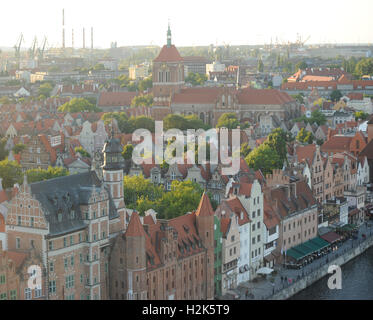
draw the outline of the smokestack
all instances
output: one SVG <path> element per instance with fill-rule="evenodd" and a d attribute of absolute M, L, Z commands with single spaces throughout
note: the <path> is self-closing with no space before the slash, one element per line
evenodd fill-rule
<path fill-rule="evenodd" d="M 62 11 L 62 46 L 64 50 L 65 47 L 65 25 L 64 12 L 64 8 Z"/>
<path fill-rule="evenodd" d="M 72 48 L 74 48 L 74 29 L 72 29 Z"/>
<path fill-rule="evenodd" d="M 93 52 L 93 27 L 91 27 L 91 49 Z"/>
<path fill-rule="evenodd" d="M 85 49 L 85 28 L 83 28 L 83 49 Z"/>

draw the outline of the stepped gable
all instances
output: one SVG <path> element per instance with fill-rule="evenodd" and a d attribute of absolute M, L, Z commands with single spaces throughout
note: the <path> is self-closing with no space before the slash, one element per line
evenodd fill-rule
<path fill-rule="evenodd" d="M 45 219 L 49 222 L 50 230 L 50 235 L 59 235 L 86 228 L 86 226 L 82 218 L 83 214 L 80 209 L 81 204 L 87 204 L 93 190 L 101 191 L 104 186 L 99 179 L 94 171 L 71 175 L 29 184 L 29 186 L 33 197 L 40 202 L 44 212 Z M 109 219 L 119 217 L 109 191 Z M 73 218 L 69 215 L 73 209 L 76 214 Z M 58 214 L 62 214 L 62 220 L 58 221 Z"/>

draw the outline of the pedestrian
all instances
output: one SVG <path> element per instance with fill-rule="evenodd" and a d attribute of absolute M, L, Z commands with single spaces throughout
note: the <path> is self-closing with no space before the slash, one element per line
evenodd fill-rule
<path fill-rule="evenodd" d="M 282 275 L 281 277 L 281 282 L 282 284 L 284 279 Z"/>
<path fill-rule="evenodd" d="M 245 293 L 246 299 L 248 299 L 248 294 L 249 296 L 248 292 L 248 288 Z"/>

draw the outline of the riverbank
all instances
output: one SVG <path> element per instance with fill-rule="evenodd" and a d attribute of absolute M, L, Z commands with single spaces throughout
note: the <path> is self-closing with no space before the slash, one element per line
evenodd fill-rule
<path fill-rule="evenodd" d="M 364 252 L 373 245 L 373 227 L 369 227 L 364 224 L 359 228 L 358 239 L 355 240 L 351 239 L 346 241 L 339 246 L 338 250 L 332 252 L 320 258 L 315 260 L 301 269 L 297 270 L 291 269 L 286 269 L 281 266 L 275 267 L 276 275 L 270 277 L 270 279 L 263 279 L 256 282 L 248 282 L 240 284 L 237 290 L 241 295 L 241 300 L 274 300 L 287 299 L 310 286 L 317 281 L 328 275 L 327 271 L 329 266 L 335 264 L 341 266 L 350 261 Z M 248 289 L 249 295 L 247 298 L 245 294 Z M 291 279 L 291 283 L 282 279 Z M 368 235 L 364 240 L 362 234 Z"/>
<path fill-rule="evenodd" d="M 373 236 L 371 236 L 365 240 L 359 243 L 357 247 L 353 248 L 335 259 L 326 264 L 319 269 L 306 276 L 287 288 L 284 289 L 271 297 L 272 300 L 284 300 L 289 298 L 310 286 L 317 281 L 330 274 L 328 273 L 328 269 L 330 265 L 336 265 L 341 266 L 362 254 L 364 252 L 373 245 Z"/>

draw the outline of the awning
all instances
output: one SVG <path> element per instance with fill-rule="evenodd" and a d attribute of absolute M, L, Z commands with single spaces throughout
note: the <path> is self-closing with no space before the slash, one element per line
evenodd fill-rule
<path fill-rule="evenodd" d="M 334 243 L 342 238 L 341 237 L 341 236 L 334 232 L 328 232 L 330 233 L 326 233 L 320 237 L 329 243 Z"/>
<path fill-rule="evenodd" d="M 293 258 L 297 261 L 301 260 L 301 259 L 306 256 L 302 253 L 298 251 L 293 248 L 290 249 L 286 251 L 286 256 L 289 256 Z"/>
<path fill-rule="evenodd" d="M 268 275 L 266 274 L 271 274 L 274 270 L 270 268 L 267 267 L 264 267 L 260 268 L 257 272 L 257 274 L 264 274 Z"/>
<path fill-rule="evenodd" d="M 324 248 L 329 246 L 330 244 L 326 241 L 323 239 L 319 237 L 317 237 L 310 240 L 311 241 L 317 245 L 318 246 L 318 250 L 320 250 Z"/>

